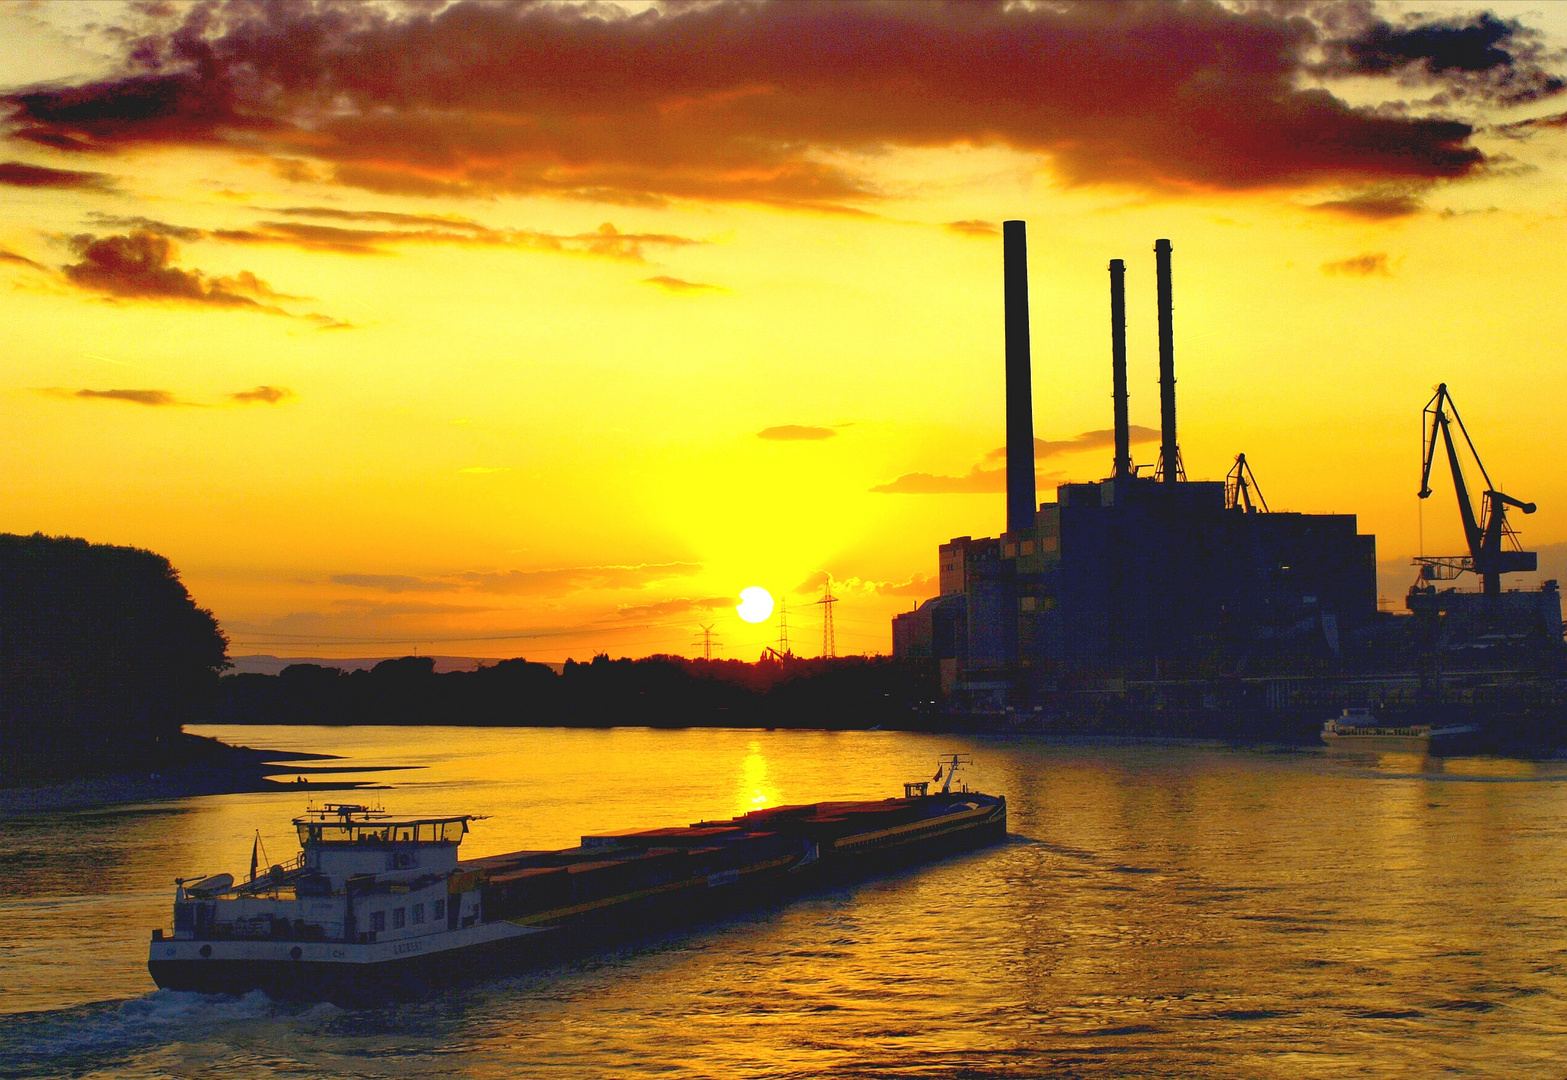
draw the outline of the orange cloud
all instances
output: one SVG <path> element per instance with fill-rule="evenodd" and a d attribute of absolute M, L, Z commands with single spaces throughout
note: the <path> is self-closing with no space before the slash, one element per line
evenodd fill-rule
<path fill-rule="evenodd" d="M 1034 446 L 1036 459 L 1089 450 L 1106 448 L 1114 446 L 1114 429 L 1096 429 L 1062 440 L 1049 440 L 1035 437 Z M 1129 443 L 1135 445 L 1159 441 L 1160 435 L 1158 430 L 1131 423 L 1128 427 Z M 986 461 L 1004 460 L 1007 448 L 999 447 L 988 452 L 985 457 Z"/>
<path fill-rule="evenodd" d="M 293 390 L 287 388 L 264 385 L 259 385 L 250 390 L 228 394 L 229 399 L 240 404 L 251 404 L 256 403 L 275 404 L 297 396 Z"/>
<path fill-rule="evenodd" d="M 1426 208 L 1422 199 L 1416 193 L 1404 192 L 1370 191 L 1342 199 L 1325 201 L 1314 204 L 1309 208 L 1339 215 L 1377 221 L 1412 216 L 1423 212 Z"/>
<path fill-rule="evenodd" d="M 172 392 L 159 389 L 111 389 L 105 390 L 79 389 L 69 395 L 77 398 L 113 400 L 154 407 L 186 405 L 191 404 L 176 398 Z"/>
<path fill-rule="evenodd" d="M 246 271 L 233 278 L 208 278 L 198 270 L 184 270 L 171 264 L 177 252 L 172 239 L 152 232 L 140 230 L 129 234 L 100 237 L 85 234 L 74 238 L 70 245 L 82 261 L 62 268 L 66 278 L 78 287 L 115 298 L 174 301 L 217 306 L 247 308 L 272 314 L 288 314 L 281 309 L 261 303 L 257 296 L 276 297 L 269 286 Z"/>
<path fill-rule="evenodd" d="M 0 247 L 0 262 L 7 262 L 25 266 L 34 269 L 47 271 L 47 268 L 33 260 Z"/>
<path fill-rule="evenodd" d="M 703 283 L 692 282 L 669 276 L 660 275 L 643 279 L 643 283 L 653 285 L 669 292 L 680 294 L 687 294 L 707 292 L 725 292 L 730 291 L 720 286 Z"/>
<path fill-rule="evenodd" d="M 1321 270 L 1330 276 L 1366 277 L 1376 276 L 1392 277 L 1388 254 L 1383 252 L 1365 254 L 1341 260 L 1322 263 Z"/>
<path fill-rule="evenodd" d="M 617 613 L 620 618 L 655 618 L 690 613 L 710 611 L 733 606 L 735 599 L 728 597 L 712 597 L 700 599 L 681 598 L 648 605 L 620 608 Z"/>
<path fill-rule="evenodd" d="M 782 441 L 813 441 L 824 440 L 835 436 L 837 431 L 826 427 L 789 424 L 765 428 L 757 433 L 757 437 L 765 440 Z"/>
<path fill-rule="evenodd" d="M 429 578 L 404 575 L 338 574 L 329 578 L 332 583 L 392 592 L 471 589 L 498 594 L 540 596 L 560 596 L 584 590 L 637 588 L 698 573 L 701 564 L 671 562 L 659 564 L 608 565 L 501 571 L 469 571 Z"/>
<path fill-rule="evenodd" d="M 946 223 L 944 227 L 948 230 L 961 235 L 978 238 L 989 238 L 1001 235 L 1001 231 L 998 225 L 992 222 L 977 220 L 961 220 Z"/>

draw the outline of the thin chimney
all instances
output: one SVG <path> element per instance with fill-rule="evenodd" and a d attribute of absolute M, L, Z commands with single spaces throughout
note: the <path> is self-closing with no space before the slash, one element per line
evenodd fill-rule
<path fill-rule="evenodd" d="M 1112 366 L 1115 446 L 1112 477 L 1118 478 L 1132 475 L 1132 466 L 1129 444 L 1128 392 L 1127 383 L 1125 295 L 1124 285 L 1125 265 L 1122 259 L 1112 259 L 1109 264 L 1112 347 Z"/>
<path fill-rule="evenodd" d="M 1008 532 L 1018 532 L 1034 526 L 1036 490 L 1032 406 L 1026 239 L 1025 221 L 1011 220 L 1003 223 L 1004 270 Z"/>
<path fill-rule="evenodd" d="M 1173 309 L 1171 275 L 1171 242 L 1167 239 L 1158 239 L 1155 244 L 1157 289 L 1162 440 L 1160 466 L 1163 481 L 1171 485 L 1181 478 L 1182 471 L 1177 439 L 1173 331 Z"/>

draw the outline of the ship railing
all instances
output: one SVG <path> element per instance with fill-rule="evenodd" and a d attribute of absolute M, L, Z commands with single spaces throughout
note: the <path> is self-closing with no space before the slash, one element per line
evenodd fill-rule
<path fill-rule="evenodd" d="M 284 863 L 275 865 L 263 872 L 259 872 L 254 879 L 235 885 L 233 892 L 245 894 L 264 892 L 298 877 L 305 868 L 305 852 L 301 851 L 296 857 Z"/>

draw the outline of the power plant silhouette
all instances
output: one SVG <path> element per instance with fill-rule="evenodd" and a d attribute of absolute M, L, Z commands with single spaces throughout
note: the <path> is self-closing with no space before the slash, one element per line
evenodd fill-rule
<path fill-rule="evenodd" d="M 1378 613 L 1375 536 L 1359 533 L 1355 514 L 1292 514 L 1269 509 L 1245 455 L 1239 453 L 1225 481 L 1189 481 L 1181 455 L 1177 426 L 1171 241 L 1154 243 L 1161 431 L 1159 457 L 1153 467 L 1133 465 L 1130 447 L 1124 261 L 1109 261 L 1114 452 L 1107 480 L 1059 485 L 1054 501 L 1036 503 L 1027 257 L 1024 221 L 1003 223 L 1005 317 L 1007 530 L 998 537 L 957 537 L 938 547 L 940 595 L 892 620 L 895 656 L 940 661 L 942 689 L 956 700 L 980 706 L 1034 698 L 1052 691 L 1064 675 L 1156 679 L 1228 665 L 1231 670 L 1314 657 L 1330 664 L 1366 650 L 1392 616 Z M 1495 492 L 1488 477 L 1480 516 L 1471 510 L 1446 416 L 1452 405 L 1443 388 L 1427 411 L 1432 418 L 1426 473 L 1439 435 L 1445 436 L 1472 554 L 1430 562 L 1410 596 L 1410 609 L 1446 612 L 1482 595 L 1534 597 L 1511 605 L 1512 636 L 1542 635 L 1560 648 L 1562 619 L 1554 581 L 1534 592 L 1498 594 L 1497 574 L 1535 567 L 1532 554 L 1501 550 L 1508 506 L 1531 513 L 1534 508 Z M 1436 593 L 1430 582 L 1471 570 L 1485 578 L 1484 594 Z"/>

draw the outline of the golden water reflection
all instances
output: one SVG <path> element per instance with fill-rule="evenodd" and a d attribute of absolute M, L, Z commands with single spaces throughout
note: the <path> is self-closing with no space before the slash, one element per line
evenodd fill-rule
<path fill-rule="evenodd" d="M 1344 759 L 1362 758 L 1379 772 L 1394 774 L 1444 774 L 1455 777 L 1479 779 L 1528 779 L 1543 776 L 1541 762 L 1513 758 L 1486 756 L 1464 756 L 1444 757 L 1416 751 L 1367 751 L 1360 754 L 1337 752 L 1334 757 Z"/>
<path fill-rule="evenodd" d="M 747 753 L 741 764 L 739 783 L 736 799 L 736 811 L 737 815 L 779 804 L 780 800 L 779 790 L 769 779 L 768 763 L 759 740 L 753 740 L 748 744 Z"/>

